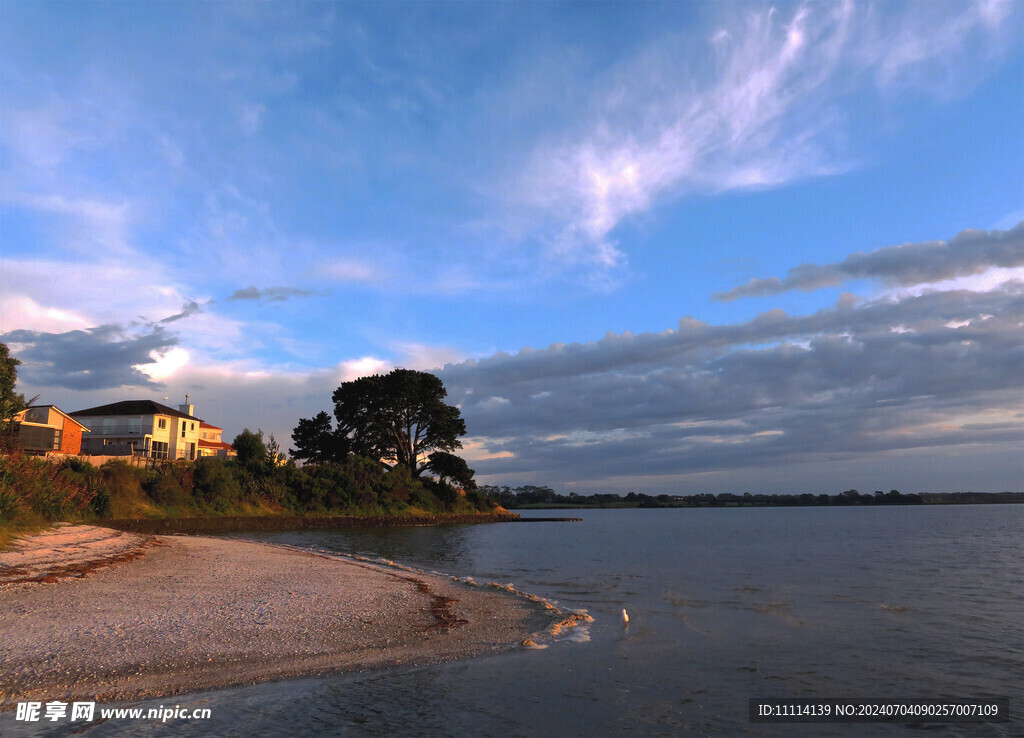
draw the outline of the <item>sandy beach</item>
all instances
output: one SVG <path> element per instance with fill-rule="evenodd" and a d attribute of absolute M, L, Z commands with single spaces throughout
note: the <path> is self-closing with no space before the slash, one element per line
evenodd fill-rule
<path fill-rule="evenodd" d="M 517 646 L 550 628 L 563 616 L 521 596 L 492 587 L 473 587 L 446 577 L 282 547 L 234 540 L 178 536 L 142 536 L 90 526 L 67 526 L 28 537 L 0 557 L 0 707 L 28 699 L 134 699 L 339 670 L 357 670 L 449 660 Z"/>

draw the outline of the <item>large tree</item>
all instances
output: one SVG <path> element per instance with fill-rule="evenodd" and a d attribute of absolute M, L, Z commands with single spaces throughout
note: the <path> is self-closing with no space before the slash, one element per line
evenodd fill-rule
<path fill-rule="evenodd" d="M 11 441 L 12 419 L 14 415 L 24 409 L 26 405 L 25 398 L 14 391 L 17 380 L 17 367 L 21 362 L 10 355 L 7 345 L 0 341 L 0 446 L 8 446 Z"/>
<path fill-rule="evenodd" d="M 465 423 L 458 408 L 445 404 L 446 391 L 440 379 L 429 373 L 405 369 L 396 369 L 386 375 L 376 375 L 342 383 L 333 394 L 338 427 L 335 432 L 340 439 L 346 439 L 353 453 L 409 468 L 415 478 L 427 467 L 429 454 L 436 451 L 449 452 L 462 446 L 458 437 L 466 433 Z"/>

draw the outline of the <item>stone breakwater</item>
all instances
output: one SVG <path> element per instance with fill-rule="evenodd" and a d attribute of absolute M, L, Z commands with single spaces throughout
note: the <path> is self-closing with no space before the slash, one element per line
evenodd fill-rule
<path fill-rule="evenodd" d="M 377 562 L 246 541 L 190 537 L 137 536 L 127 541 L 90 525 L 59 529 L 74 542 L 67 550 L 114 540 L 120 546 L 105 565 L 90 566 L 88 557 L 77 557 L 75 567 L 65 566 L 60 541 L 34 536 L 0 555 L 0 571 L 22 570 L 0 586 L 0 710 L 23 700 L 81 699 L 107 701 L 157 696 L 341 670 L 357 670 L 424 664 L 524 646 L 531 647 L 574 623 L 586 622 L 586 613 L 562 613 L 551 603 L 507 585 L 474 586 L 473 580 L 413 570 L 390 562 Z M 37 570 L 25 567 L 29 555 L 50 561 Z"/>

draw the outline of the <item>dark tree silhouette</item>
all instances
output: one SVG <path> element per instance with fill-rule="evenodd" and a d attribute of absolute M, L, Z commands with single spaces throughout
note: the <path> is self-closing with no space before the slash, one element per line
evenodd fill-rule
<path fill-rule="evenodd" d="M 440 379 L 432 374 L 414 370 L 396 369 L 386 375 L 376 375 L 345 382 L 336 389 L 332 397 L 338 424 L 337 435 L 348 442 L 352 453 L 385 462 L 408 467 L 414 477 L 418 477 L 427 466 L 429 454 L 436 451 L 449 452 L 462 446 L 458 437 L 466 433 L 465 423 L 458 408 L 443 403 L 447 393 Z"/>
<path fill-rule="evenodd" d="M 334 431 L 331 416 L 326 412 L 322 411 L 311 419 L 300 419 L 291 436 L 294 448 L 290 453 L 292 458 L 312 463 L 340 462 L 347 456 L 351 445 L 346 438 Z"/>
<path fill-rule="evenodd" d="M 6 344 L 0 342 L 0 446 L 5 447 L 11 444 L 12 440 L 11 436 L 13 425 L 11 421 L 14 415 L 26 407 L 26 402 L 24 396 L 14 391 L 17 380 L 17 367 L 21 362 L 10 355 Z"/>
<path fill-rule="evenodd" d="M 430 454 L 427 469 L 438 476 L 442 484 L 448 480 L 468 491 L 476 488 L 476 484 L 473 478 L 474 470 L 468 467 L 467 462 L 462 458 L 447 452 L 439 451 Z"/>

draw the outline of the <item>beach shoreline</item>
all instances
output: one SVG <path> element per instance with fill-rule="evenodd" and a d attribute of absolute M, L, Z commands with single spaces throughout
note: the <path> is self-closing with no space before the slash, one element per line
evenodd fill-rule
<path fill-rule="evenodd" d="M 0 690 L 0 710 L 25 700 L 121 700 L 182 694 L 200 690 L 339 671 L 352 671 L 433 663 L 520 647 L 558 630 L 559 612 L 543 601 L 496 587 L 475 587 L 453 577 L 280 546 L 238 540 L 179 536 L 146 536 L 81 525 L 50 529 L 0 554 Z"/>

